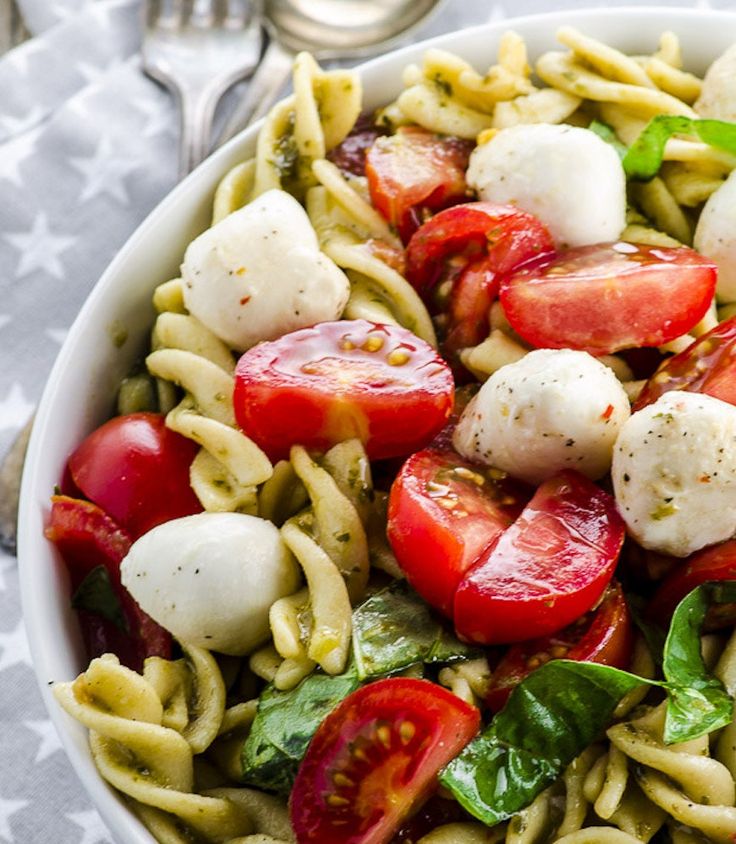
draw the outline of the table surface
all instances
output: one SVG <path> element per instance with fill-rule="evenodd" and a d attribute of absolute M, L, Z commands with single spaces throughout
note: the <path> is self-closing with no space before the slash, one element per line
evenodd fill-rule
<path fill-rule="evenodd" d="M 110 259 L 145 215 L 175 183 L 175 162 L 147 174 L 146 164 L 164 159 L 175 138 L 175 121 L 168 97 L 140 75 L 135 60 L 137 34 L 130 21 L 137 0 L 17 0 L 33 37 L 20 48 L 13 46 L 26 34 L 16 25 L 11 0 L 0 0 L 0 171 L 0 451 L 2 455 L 33 409 L 63 338 L 86 295 Z M 41 702 L 29 657 L 20 604 L 16 558 L 0 549 L 0 843 L 102 844 L 112 840 L 72 771 Z M 44 143 L 52 131 L 70 131 L 65 121 L 76 112 L 75 132 L 90 116 L 84 105 L 101 85 L 114 85 L 122 74 L 135 89 L 136 120 L 143 120 L 137 158 L 124 159 L 104 136 L 84 149 L 74 150 L 75 138 L 68 138 L 71 167 L 62 167 L 57 154 L 58 144 Z M 417 39 L 483 22 L 556 9 L 609 5 L 595 0 L 447 0 L 439 15 L 416 34 Z M 73 67 L 85 78 L 72 94 L 60 90 L 58 67 Z M 7 80 L 21 80 L 28 91 L 36 91 L 47 112 L 41 115 L 33 100 L 18 104 L 12 97 L 18 87 Z M 736 9 L 736 2 L 680 0 L 668 6 Z M 109 40 L 116 55 L 104 55 L 93 28 L 99 24 L 118 37 Z M 64 54 L 64 39 L 76 25 L 78 46 Z M 108 221 L 101 229 L 92 208 L 104 208 Z M 117 103 L 124 118 L 112 111 L 109 120 L 126 119 L 125 103 Z M 40 60 L 45 49 L 54 61 Z M 620 5 L 647 5 L 644 1 Z M 74 213 L 68 215 L 70 197 Z"/>

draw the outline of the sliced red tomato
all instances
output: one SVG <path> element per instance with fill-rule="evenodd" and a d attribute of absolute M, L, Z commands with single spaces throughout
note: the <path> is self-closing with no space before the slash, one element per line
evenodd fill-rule
<path fill-rule="evenodd" d="M 638 410 L 654 402 L 662 395 L 671 390 L 683 390 L 704 393 L 736 405 L 736 316 L 717 325 L 709 332 L 698 339 L 682 352 L 668 359 L 647 382 L 635 403 L 634 410 Z"/>
<path fill-rule="evenodd" d="M 90 502 L 59 495 L 53 497 L 50 518 L 45 534 L 56 546 L 69 572 L 72 587 L 74 591 L 92 570 L 102 565 L 107 572 L 113 590 L 119 602 L 125 621 L 126 631 L 122 632 L 110 622 L 98 615 L 85 611 L 79 613 L 81 627 L 90 658 L 106 652 L 116 653 L 123 663 L 136 670 L 141 668 L 146 657 L 154 655 L 170 659 L 172 648 L 171 636 L 142 610 L 122 584 L 120 578 L 120 565 L 132 544 L 130 535 L 124 530 L 98 506 Z"/>
<path fill-rule="evenodd" d="M 254 347 L 243 355 L 237 365 L 234 404 L 239 426 L 274 460 L 286 457 L 294 443 L 321 450 L 355 436 L 362 441 L 371 460 L 405 455 L 425 445 L 442 429 L 452 409 L 454 386 L 449 367 L 427 343 L 401 327 L 358 320 L 317 324 Z"/>
<path fill-rule="evenodd" d="M 155 526 L 169 520 L 199 512 L 202 508 L 189 483 L 189 468 L 199 448 L 194 442 L 167 428 L 163 415 L 147 412 L 114 417 L 92 432 L 69 457 L 68 466 L 73 482 L 86 497 L 97 504 L 135 539 Z"/>
<path fill-rule="evenodd" d="M 465 176 L 472 144 L 457 138 L 439 136 L 418 127 L 399 127 L 395 134 L 377 139 L 367 152 L 365 170 L 368 180 L 372 203 L 397 230 L 405 244 L 422 221 L 423 213 L 427 211 L 437 211 L 465 198 L 468 192 Z"/>
<path fill-rule="evenodd" d="M 607 589 L 599 606 L 581 617 L 558 633 L 514 645 L 507 652 L 494 671 L 486 698 L 487 705 L 494 711 L 501 710 L 514 688 L 537 667 L 555 658 L 593 662 L 624 669 L 629 665 L 634 641 L 633 624 L 623 592 L 619 584 L 614 580 Z"/>
<path fill-rule="evenodd" d="M 579 473 L 567 470 L 544 482 L 514 524 L 503 533 L 496 544 L 483 554 L 461 581 L 455 595 L 453 615 L 457 632 L 463 639 L 483 644 L 511 643 L 541 637 L 561 630 L 595 605 L 611 578 L 624 540 L 625 527 L 612 497 Z"/>
<path fill-rule="evenodd" d="M 435 215 L 414 234 L 407 248 L 407 277 L 428 305 L 432 313 L 444 312 L 443 349 L 451 359 L 460 349 L 478 344 L 487 336 L 489 329 L 489 310 L 498 293 L 500 277 L 524 262 L 554 250 L 552 238 L 545 226 L 534 216 L 511 206 L 496 205 L 488 202 L 474 202 L 455 206 Z"/>
<path fill-rule="evenodd" d="M 443 449 L 432 448 L 412 455 L 403 466 L 391 488 L 389 500 L 387 535 L 398 562 L 413 588 L 431 605 L 452 617 L 454 595 L 461 580 L 483 552 L 497 541 L 503 532 L 521 512 L 529 496 L 528 488 L 498 471 L 470 463 L 448 447 Z"/>
<path fill-rule="evenodd" d="M 510 324 L 523 338 L 536 347 L 577 349 L 600 355 L 638 346 L 659 346 L 687 332 L 705 315 L 714 295 L 717 271 L 714 263 L 688 247 L 668 248 L 621 242 L 578 247 L 554 256 L 545 256 L 520 268 L 501 281 L 500 299 Z"/>
<path fill-rule="evenodd" d="M 701 584 L 711 581 L 736 580 L 736 540 L 730 540 L 697 552 L 684 561 L 667 576 L 655 594 L 649 606 L 650 615 L 658 621 L 666 628 L 677 605 L 687 594 Z M 736 607 L 730 604 L 725 604 L 711 609 L 708 614 L 707 623 L 711 629 L 734 621 L 736 617 Z"/>
<path fill-rule="evenodd" d="M 437 773 L 477 734 L 480 723 L 479 711 L 436 684 L 422 680 L 391 678 L 364 686 L 347 697 L 323 722 L 312 740 L 298 772 L 289 803 L 292 826 L 299 844 L 386 844 L 409 815 L 427 798 L 435 786 Z"/>

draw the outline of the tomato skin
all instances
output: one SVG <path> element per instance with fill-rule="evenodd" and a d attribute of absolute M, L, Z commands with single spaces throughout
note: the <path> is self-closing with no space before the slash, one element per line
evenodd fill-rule
<path fill-rule="evenodd" d="M 327 152 L 327 158 L 344 172 L 357 176 L 365 176 L 367 150 L 371 148 L 377 139 L 385 135 L 388 130 L 375 124 L 370 115 L 361 115 L 349 135 L 336 147 Z"/>
<path fill-rule="evenodd" d="M 696 552 L 670 572 L 654 595 L 649 605 L 649 614 L 664 626 L 668 626 L 672 615 L 678 603 L 691 591 L 702 584 L 711 581 L 736 580 L 736 540 L 732 539 Z M 734 617 L 734 608 L 729 605 L 721 605 L 722 622 L 733 623 Z M 723 626 L 710 611 L 706 622 L 711 622 L 710 626 Z"/>
<path fill-rule="evenodd" d="M 407 242 L 421 222 L 422 211 L 437 211 L 465 198 L 468 191 L 465 176 L 472 144 L 457 138 L 439 136 L 418 127 L 399 127 L 395 134 L 377 139 L 366 153 L 365 168 L 372 203 L 397 230 L 403 242 Z"/>
<path fill-rule="evenodd" d="M 512 328 L 533 346 L 548 348 L 570 348 L 600 355 L 640 346 L 659 346 L 687 332 L 705 315 L 714 295 L 717 272 L 715 264 L 688 247 L 666 248 L 619 242 L 578 247 L 553 257 L 545 256 L 520 268 L 500 281 L 500 300 Z"/>
<path fill-rule="evenodd" d="M 112 418 L 87 436 L 70 457 L 68 463 L 69 472 L 76 487 L 89 499 L 98 505 L 135 539 L 157 525 L 175 518 L 201 512 L 202 508 L 189 483 L 189 471 L 191 463 L 199 449 L 197 444 L 166 427 L 164 416 L 146 411 Z"/>
<path fill-rule="evenodd" d="M 404 819 L 428 797 L 435 784 L 437 774 L 477 733 L 480 723 L 479 711 L 433 682 L 404 678 L 389 678 L 364 686 L 351 694 L 325 719 L 312 740 L 298 772 L 289 803 L 291 821 L 298 844 L 387 844 Z"/>
<path fill-rule="evenodd" d="M 53 496 L 49 522 L 45 531 L 45 536 L 56 545 L 69 573 L 72 587 L 74 591 L 89 573 L 98 566 L 104 566 L 125 617 L 127 634 L 105 619 L 87 611 L 79 611 L 80 624 L 90 658 L 109 652 L 117 654 L 125 665 L 139 671 L 146 657 L 155 655 L 170 659 L 172 650 L 172 636 L 149 617 L 138 605 L 122 584 L 120 578 L 120 565 L 132 543 L 130 535 L 99 507 L 91 502 L 59 495 Z"/>
<path fill-rule="evenodd" d="M 452 362 L 461 349 L 478 344 L 488 335 L 490 306 L 497 297 L 500 278 L 520 264 L 554 250 L 552 238 L 545 226 L 534 216 L 516 208 L 481 201 L 458 205 L 440 212 L 422 225 L 409 242 L 407 249 L 407 278 L 426 302 L 431 312 L 446 311 L 446 323 L 442 345 L 445 354 Z M 442 291 L 446 301 L 436 301 L 436 291 Z M 451 284 L 449 296 L 445 291 L 447 283 Z"/>
<path fill-rule="evenodd" d="M 736 405 L 736 316 L 721 323 L 697 340 L 682 352 L 668 359 L 647 382 L 633 406 L 634 412 L 656 401 L 661 395 L 671 390 L 683 390 L 703 393 Z"/>
<path fill-rule="evenodd" d="M 605 594 L 600 606 L 578 619 L 559 633 L 511 646 L 494 671 L 486 698 L 487 705 L 495 712 L 502 709 L 514 688 L 537 667 L 552 658 L 562 658 L 579 661 L 593 662 L 623 669 L 629 665 L 634 642 L 634 631 L 630 613 L 622 589 L 616 581 L 612 581 Z"/>
<path fill-rule="evenodd" d="M 389 497 L 387 535 L 398 562 L 412 587 L 431 605 L 451 618 L 455 593 L 462 578 L 484 551 L 494 544 L 522 510 L 530 494 L 524 485 L 503 475 L 494 480 L 493 471 L 466 461 L 449 447 L 428 449 L 414 454 L 404 464 L 391 488 Z"/>
<path fill-rule="evenodd" d="M 612 577 L 624 539 L 625 527 L 612 497 L 579 473 L 567 469 L 544 482 L 514 524 L 503 533 L 497 543 L 481 557 L 461 581 L 455 595 L 453 614 L 457 633 L 466 640 L 482 644 L 512 643 L 544 636 L 561 630 L 595 605 Z"/>
<path fill-rule="evenodd" d="M 350 437 L 360 437 L 371 460 L 402 456 L 424 446 L 442 429 L 452 409 L 454 385 L 449 367 L 427 343 L 400 327 L 359 320 L 340 320 L 316 325 L 255 346 L 241 357 L 236 369 L 234 400 L 237 423 L 274 461 L 286 457 L 293 443 L 322 451 Z"/>

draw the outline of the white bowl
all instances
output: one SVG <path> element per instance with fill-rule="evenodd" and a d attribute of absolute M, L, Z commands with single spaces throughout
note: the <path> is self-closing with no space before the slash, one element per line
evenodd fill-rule
<path fill-rule="evenodd" d="M 44 700 L 73 766 L 115 838 L 122 844 L 152 844 L 153 838 L 97 773 L 89 753 L 86 730 L 62 711 L 50 694 L 49 682 L 74 678 L 87 663 L 69 601 L 68 584 L 54 549 L 44 538 L 43 529 L 49 510 L 49 498 L 62 473 L 68 455 L 88 432 L 111 415 L 117 383 L 145 348 L 153 318 L 151 295 L 154 285 L 175 275 L 186 244 L 207 226 L 214 187 L 228 169 L 254 152 L 257 126 L 231 141 L 178 186 L 147 218 L 110 265 L 81 310 L 58 357 L 39 406 L 28 453 L 22 487 L 19 534 L 20 576 L 26 627 L 35 669 Z M 449 34 L 390 53 L 361 66 L 366 107 L 372 108 L 391 100 L 399 92 L 402 67 L 418 59 L 429 45 L 456 52 L 483 70 L 494 60 L 500 35 L 511 27 L 525 38 L 532 57 L 557 45 L 553 35 L 558 26 L 570 24 L 630 53 L 652 53 L 663 30 L 672 29 L 683 39 L 685 67 L 699 73 L 736 39 L 736 13 L 662 8 L 623 8 L 563 12 L 513 19 Z M 121 349 L 112 338 L 122 327 L 129 337 Z"/>

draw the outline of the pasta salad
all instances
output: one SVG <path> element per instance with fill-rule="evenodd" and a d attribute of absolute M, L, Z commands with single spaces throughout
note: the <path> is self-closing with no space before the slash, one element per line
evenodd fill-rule
<path fill-rule="evenodd" d="M 118 413 L 78 445 L 52 504 L 47 533 L 65 561 L 91 663 L 75 681 L 54 685 L 58 703 L 89 728 L 94 762 L 160 842 L 539 842 L 732 841 L 736 831 L 734 728 L 736 564 L 736 413 L 731 381 L 736 293 L 732 276 L 736 104 L 729 81 L 736 54 L 728 50 L 702 80 L 683 69 L 677 37 L 665 32 L 655 54 L 630 57 L 567 26 L 556 34 L 566 50 L 541 55 L 532 74 L 523 40 L 507 32 L 487 74 L 438 49 L 406 69 L 402 95 L 375 114 L 362 114 L 360 80 L 351 70 L 324 71 L 305 53 L 295 60 L 293 95 L 274 107 L 261 131 L 255 157 L 228 172 L 215 193 L 212 225 L 186 249 L 179 278 L 157 286 L 151 347 L 143 363 L 120 387 Z"/>

